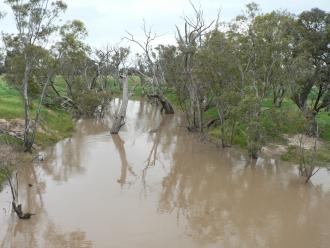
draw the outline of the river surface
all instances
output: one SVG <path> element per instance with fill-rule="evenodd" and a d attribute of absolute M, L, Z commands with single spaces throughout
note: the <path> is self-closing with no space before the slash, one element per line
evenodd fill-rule
<path fill-rule="evenodd" d="M 92 247 L 109 248 L 168 248 L 223 247 L 254 248 L 258 247 L 281 248 L 330 248 L 330 174 L 325 170 L 321 170 L 313 179 L 311 184 L 305 185 L 298 176 L 294 166 L 282 164 L 273 159 L 259 159 L 256 163 L 252 163 L 244 157 L 242 152 L 233 150 L 223 150 L 201 141 L 200 137 L 187 132 L 179 115 L 169 116 L 162 116 L 157 108 L 145 102 L 130 101 L 128 106 L 127 121 L 119 135 L 109 135 L 110 118 L 99 120 L 82 120 L 77 123 L 76 131 L 73 137 L 62 141 L 46 151 L 47 155 L 46 161 L 35 163 L 18 169 L 19 187 L 19 198 L 25 210 L 36 214 L 29 220 L 18 220 L 11 210 L 11 193 L 6 185 L 0 195 L 0 247 L 5 248 Z"/>

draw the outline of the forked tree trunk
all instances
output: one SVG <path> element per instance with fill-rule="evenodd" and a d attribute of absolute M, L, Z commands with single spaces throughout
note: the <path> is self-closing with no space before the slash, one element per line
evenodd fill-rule
<path fill-rule="evenodd" d="M 116 114 L 114 120 L 113 125 L 110 132 L 112 133 L 110 134 L 118 134 L 118 133 L 120 129 L 125 123 L 125 119 L 128 102 L 128 79 L 126 75 L 121 77 L 123 91 L 122 100 L 119 110 Z"/>

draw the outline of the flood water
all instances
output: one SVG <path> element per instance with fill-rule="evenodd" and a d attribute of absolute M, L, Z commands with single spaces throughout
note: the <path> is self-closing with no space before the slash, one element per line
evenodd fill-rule
<path fill-rule="evenodd" d="M 243 156 L 241 151 L 223 150 L 201 141 L 200 137 L 187 132 L 179 115 L 169 116 L 162 116 L 157 108 L 145 102 L 130 101 L 128 106 L 127 121 L 118 136 L 109 135 L 109 117 L 102 120 L 84 120 L 77 123 L 76 132 L 73 137 L 62 141 L 46 151 L 48 156 L 46 161 L 28 165 L 19 169 L 19 198 L 26 211 L 36 214 L 29 220 L 19 220 L 11 210 L 11 196 L 8 186 L 0 193 L 0 247 L 35 248 L 44 247 L 159 248 L 231 247 L 248 248 L 264 247 L 275 248 L 330 248 L 330 176 L 326 170 L 322 170 L 312 179 L 312 184 L 306 185 L 298 177 L 294 166 L 282 164 L 272 159 L 259 159 L 256 163 L 252 163 Z"/>

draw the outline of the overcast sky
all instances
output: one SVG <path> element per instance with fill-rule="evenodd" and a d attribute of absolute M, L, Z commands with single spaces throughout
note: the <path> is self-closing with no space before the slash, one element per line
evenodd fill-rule
<path fill-rule="evenodd" d="M 144 18 L 149 27 L 151 25 L 158 34 L 162 34 L 157 43 L 173 43 L 175 40 L 175 25 L 182 25 L 182 16 L 185 14 L 189 15 L 192 11 L 188 0 L 66 0 L 68 7 L 66 13 L 63 17 L 64 20 L 77 19 L 82 20 L 88 29 L 89 35 L 87 42 L 93 46 L 101 47 L 107 44 L 117 44 L 125 34 L 125 30 L 135 34 L 137 38 L 142 39 L 142 34 L 141 27 Z M 242 12 L 245 5 L 252 1 L 240 0 L 195 0 L 194 3 L 201 6 L 204 11 L 205 18 L 210 20 L 216 18 L 217 10 L 221 8 L 221 19 L 224 21 L 229 21 Z M 330 11 L 330 0 L 256 0 L 255 2 L 259 4 L 263 12 L 266 12 L 277 9 L 286 9 L 296 14 L 302 11 L 317 7 L 327 11 Z M 4 4 L 4 0 L 0 0 L 0 9 L 5 11 L 9 14 L 2 20 L 0 20 L 0 31 L 11 32 L 15 32 L 15 26 L 10 11 Z"/>

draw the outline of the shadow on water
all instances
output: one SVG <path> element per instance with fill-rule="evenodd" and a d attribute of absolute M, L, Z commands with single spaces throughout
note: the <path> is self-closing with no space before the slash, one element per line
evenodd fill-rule
<path fill-rule="evenodd" d="M 187 132 L 184 127 L 180 115 L 163 116 L 156 107 L 142 101 L 129 101 L 126 124 L 119 135 L 109 135 L 110 118 L 91 120 L 82 120 L 77 123 L 76 132 L 73 137 L 62 141 L 47 150 L 48 158 L 43 163 L 28 165 L 19 169 L 20 188 L 19 193 L 20 200 L 29 212 L 36 213 L 30 221 L 20 221 L 11 213 L 9 188 L 5 188 L 0 194 L 0 247 L 184 247 L 269 247 L 273 248 L 282 247 L 330 247 L 330 216 L 328 212 L 330 208 L 330 189 L 325 186 L 330 177 L 325 170 L 314 179 L 315 186 L 301 183 L 294 167 L 285 165 L 278 161 L 261 159 L 252 165 L 239 150 L 220 150 L 209 144 L 202 144 L 197 136 Z"/>

